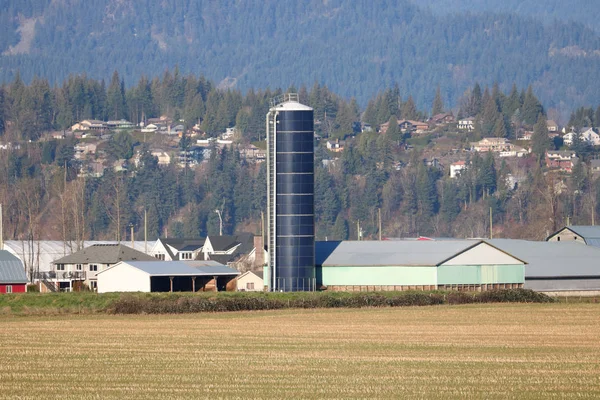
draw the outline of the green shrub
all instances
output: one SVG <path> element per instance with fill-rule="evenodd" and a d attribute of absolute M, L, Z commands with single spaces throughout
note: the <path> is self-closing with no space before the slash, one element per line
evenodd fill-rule
<path fill-rule="evenodd" d="M 39 286 L 36 284 L 28 284 L 26 287 L 28 293 L 38 293 L 39 291 Z"/>
<path fill-rule="evenodd" d="M 500 302 L 511 302 L 534 303 L 545 303 L 554 302 L 555 300 L 548 295 L 527 289 L 502 289 L 498 290 L 494 290 L 478 293 L 476 296 L 479 302 L 483 303 Z"/>

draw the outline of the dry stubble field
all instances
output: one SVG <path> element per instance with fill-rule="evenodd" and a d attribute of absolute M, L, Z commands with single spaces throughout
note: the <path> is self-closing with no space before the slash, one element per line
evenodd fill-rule
<path fill-rule="evenodd" d="M 296 310 L 165 316 L 110 316 L 0 317 L 0 399 L 75 399 L 274 398 L 374 398 L 505 399 L 600 398 L 600 305 L 592 304 L 486 305 L 446 306 L 374 309 Z"/>

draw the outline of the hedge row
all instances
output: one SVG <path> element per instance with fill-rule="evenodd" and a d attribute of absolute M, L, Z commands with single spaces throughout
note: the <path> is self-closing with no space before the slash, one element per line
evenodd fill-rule
<path fill-rule="evenodd" d="M 526 289 L 505 289 L 476 293 L 454 292 L 415 292 L 371 293 L 260 293 L 256 294 L 242 293 L 227 295 L 199 296 L 153 296 L 123 295 L 113 303 L 108 311 L 117 314 L 174 314 L 208 312 L 243 311 L 268 310 L 299 308 L 307 309 L 324 308 L 398 307 L 407 306 L 422 306 L 448 304 L 490 303 L 499 302 L 516 302 L 539 303 L 554 302 L 549 296 Z"/>

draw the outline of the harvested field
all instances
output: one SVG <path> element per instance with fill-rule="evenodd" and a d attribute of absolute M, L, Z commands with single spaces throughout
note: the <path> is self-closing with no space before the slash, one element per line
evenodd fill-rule
<path fill-rule="evenodd" d="M 48 317 L 0 317 L 0 399 L 73 399 L 274 398 L 362 398 L 505 399 L 600 398 L 600 305 L 596 304 L 497 304 L 398 308 L 290 310 L 230 313 L 146 316 L 77 315 Z"/>

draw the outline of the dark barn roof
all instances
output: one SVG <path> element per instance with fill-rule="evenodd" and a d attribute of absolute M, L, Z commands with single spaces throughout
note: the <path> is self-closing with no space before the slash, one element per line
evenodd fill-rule
<path fill-rule="evenodd" d="M 90 263 L 107 264 L 114 264 L 120 261 L 131 261 L 135 260 L 144 261 L 156 261 L 156 258 L 121 244 L 96 244 L 72 254 L 61 258 L 54 261 L 53 264 L 86 264 Z"/>

